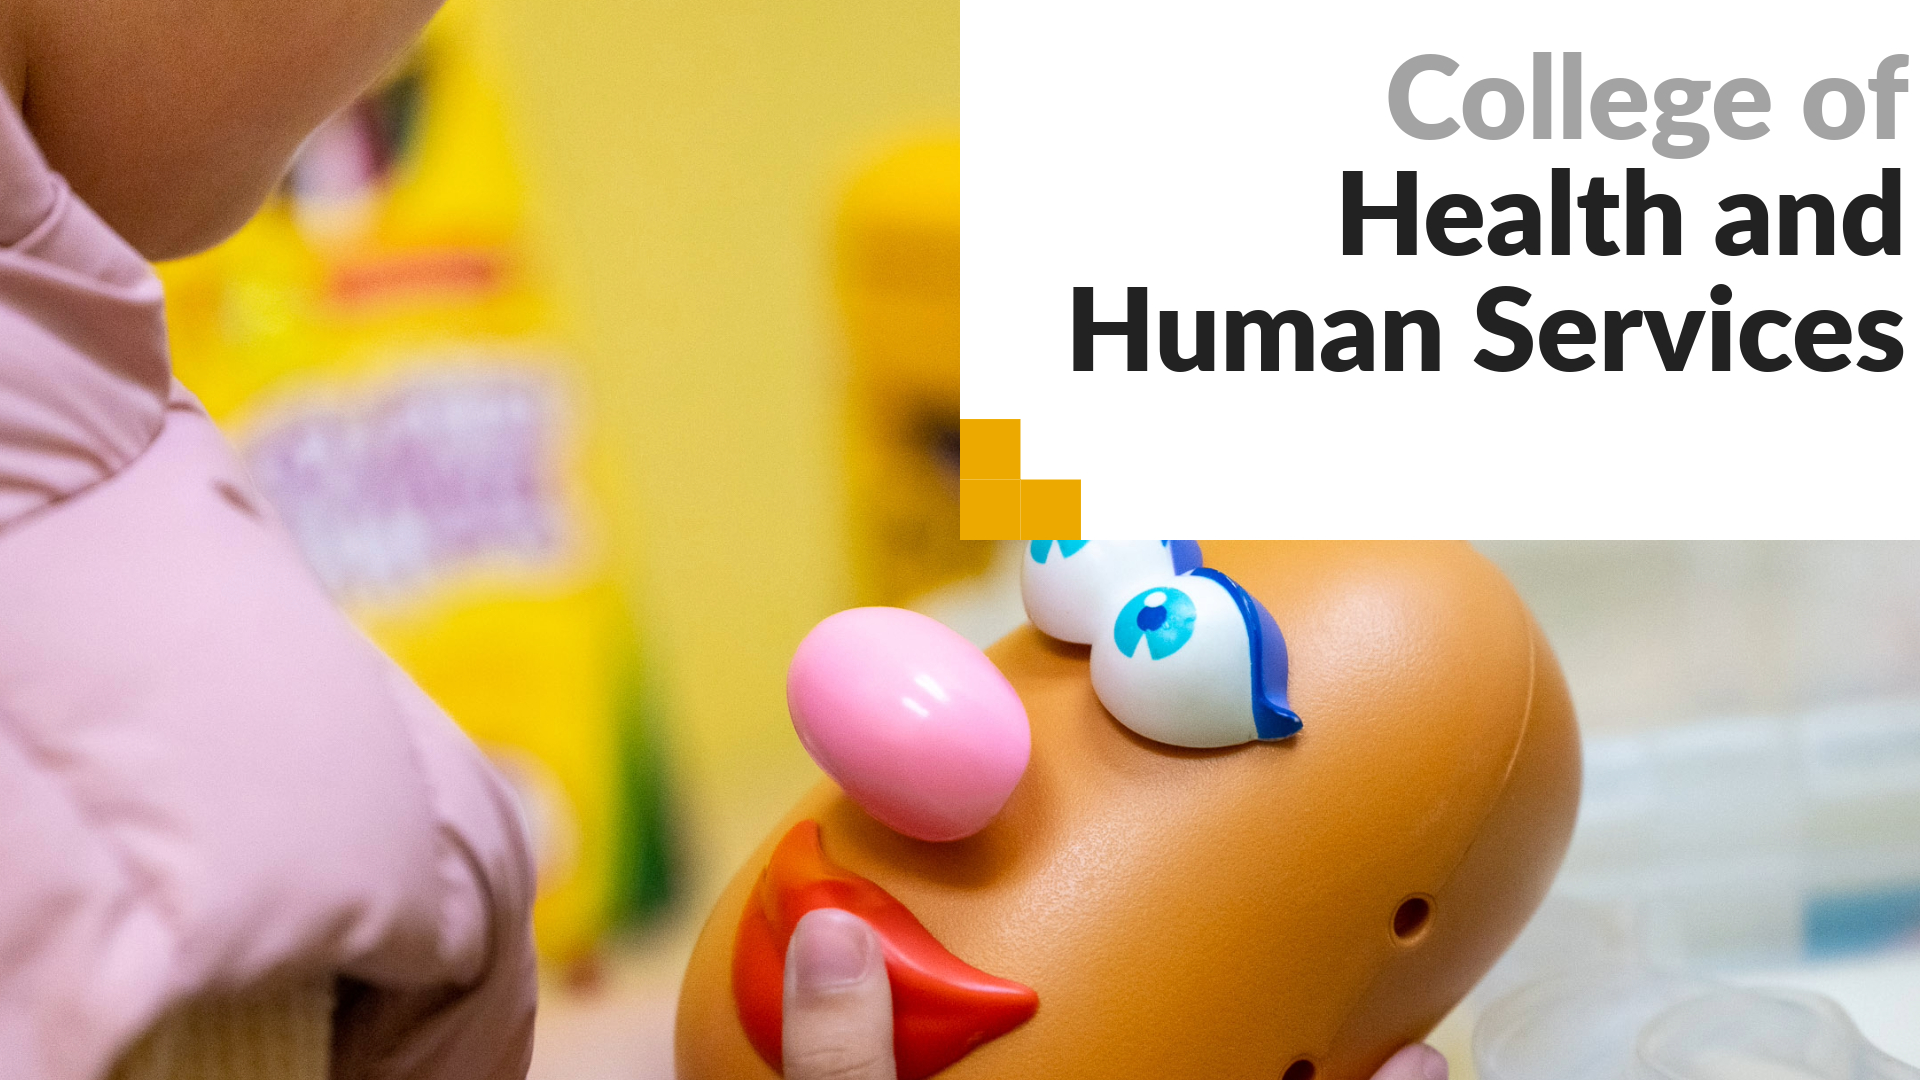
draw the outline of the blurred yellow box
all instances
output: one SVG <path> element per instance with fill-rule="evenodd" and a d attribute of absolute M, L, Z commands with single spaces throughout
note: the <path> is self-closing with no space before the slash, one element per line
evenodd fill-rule
<path fill-rule="evenodd" d="M 995 529 L 980 533 L 970 526 L 961 477 L 1019 477 L 1018 420 L 985 422 L 1012 426 L 1010 467 L 1006 445 L 994 444 L 998 458 L 986 474 L 968 471 L 983 444 L 959 416 L 959 313 L 960 147 L 953 137 L 903 143 L 857 176 L 843 201 L 838 227 L 838 280 L 850 351 L 849 465 L 854 563 L 862 602 L 903 605 L 945 584 L 981 574 L 993 558 Z"/>
<path fill-rule="evenodd" d="M 660 907 L 673 882 L 659 726 L 639 637 L 614 579 L 602 489 L 591 463 L 599 418 L 582 383 L 548 273 L 531 255 L 519 172 L 510 149 L 496 75 L 475 36 L 471 4 L 461 0 L 442 14 L 411 61 L 312 136 L 282 192 L 234 239 L 204 255 L 163 267 L 177 372 L 234 438 L 257 483 L 326 585 L 357 620 L 486 750 L 520 793 L 541 868 L 534 927 L 543 956 L 564 965 L 590 958 L 606 932 Z"/>

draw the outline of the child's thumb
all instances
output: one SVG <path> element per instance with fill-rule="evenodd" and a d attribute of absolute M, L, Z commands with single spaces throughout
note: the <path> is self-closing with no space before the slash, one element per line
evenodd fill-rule
<path fill-rule="evenodd" d="M 850 913 L 835 909 L 820 909 L 808 913 L 798 922 L 788 947 L 785 974 L 783 1022 L 784 1073 L 786 1080 L 895 1080 L 891 996 L 880 943 L 866 923 Z"/>
<path fill-rule="evenodd" d="M 1448 1080 L 1448 1065 L 1446 1059 L 1437 1050 L 1422 1044 L 1413 1044 L 1403 1048 L 1387 1061 L 1374 1076 L 1372 1080 Z"/>

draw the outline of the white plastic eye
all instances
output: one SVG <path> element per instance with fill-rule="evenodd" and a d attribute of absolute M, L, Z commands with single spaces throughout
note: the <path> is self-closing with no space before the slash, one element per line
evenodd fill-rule
<path fill-rule="evenodd" d="M 1095 692 L 1108 711 L 1135 733 L 1161 743 L 1194 748 L 1224 747 L 1259 739 L 1283 739 L 1300 731 L 1301 722 L 1288 703 L 1286 648 L 1282 634 L 1265 607 L 1224 574 L 1206 567 L 1147 586 L 1129 600 L 1091 650 L 1091 674 Z"/>
<path fill-rule="evenodd" d="M 1089 645 L 1107 633 L 1114 610 L 1146 584 L 1182 574 L 1202 564 L 1198 542 L 1187 540 L 1073 541 L 1031 541 L 1023 557 L 1021 585 L 1026 614 L 1038 629 L 1057 640 Z"/>

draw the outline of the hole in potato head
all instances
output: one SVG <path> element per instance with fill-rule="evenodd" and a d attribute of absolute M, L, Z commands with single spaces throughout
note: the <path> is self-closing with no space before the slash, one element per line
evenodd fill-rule
<path fill-rule="evenodd" d="M 1392 932 L 1396 941 L 1402 944 L 1412 944 L 1420 938 L 1430 924 L 1433 910 L 1432 902 L 1427 897 L 1415 895 L 1406 899 L 1397 907 L 1392 920 Z"/>
<path fill-rule="evenodd" d="M 1282 1080 L 1313 1080 L 1317 1071 L 1316 1067 L 1312 1061 L 1306 1058 L 1300 1058 L 1291 1063 L 1282 1075 Z"/>

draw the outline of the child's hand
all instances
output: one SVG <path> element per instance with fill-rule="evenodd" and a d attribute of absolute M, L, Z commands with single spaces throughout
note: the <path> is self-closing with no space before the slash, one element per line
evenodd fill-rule
<path fill-rule="evenodd" d="M 1387 1061 L 1374 1075 L 1373 1080 L 1448 1080 L 1448 1062 L 1439 1052 L 1423 1044 L 1414 1044 L 1403 1048 Z"/>
<path fill-rule="evenodd" d="M 787 951 L 783 1040 L 785 1080 L 894 1080 L 891 997 L 878 940 L 864 922 L 843 910 L 821 909 L 805 914 L 795 929 Z M 1447 1080 L 1448 1067 L 1445 1058 L 1430 1047 L 1417 1044 L 1403 1048 L 1383 1065 L 1372 1080 Z"/>
<path fill-rule="evenodd" d="M 820 909 L 808 913 L 798 922 L 789 944 L 785 972 L 783 1034 L 784 1074 L 787 1080 L 895 1080 L 892 1035 L 891 993 L 877 937 L 859 917 L 836 909 Z"/>

